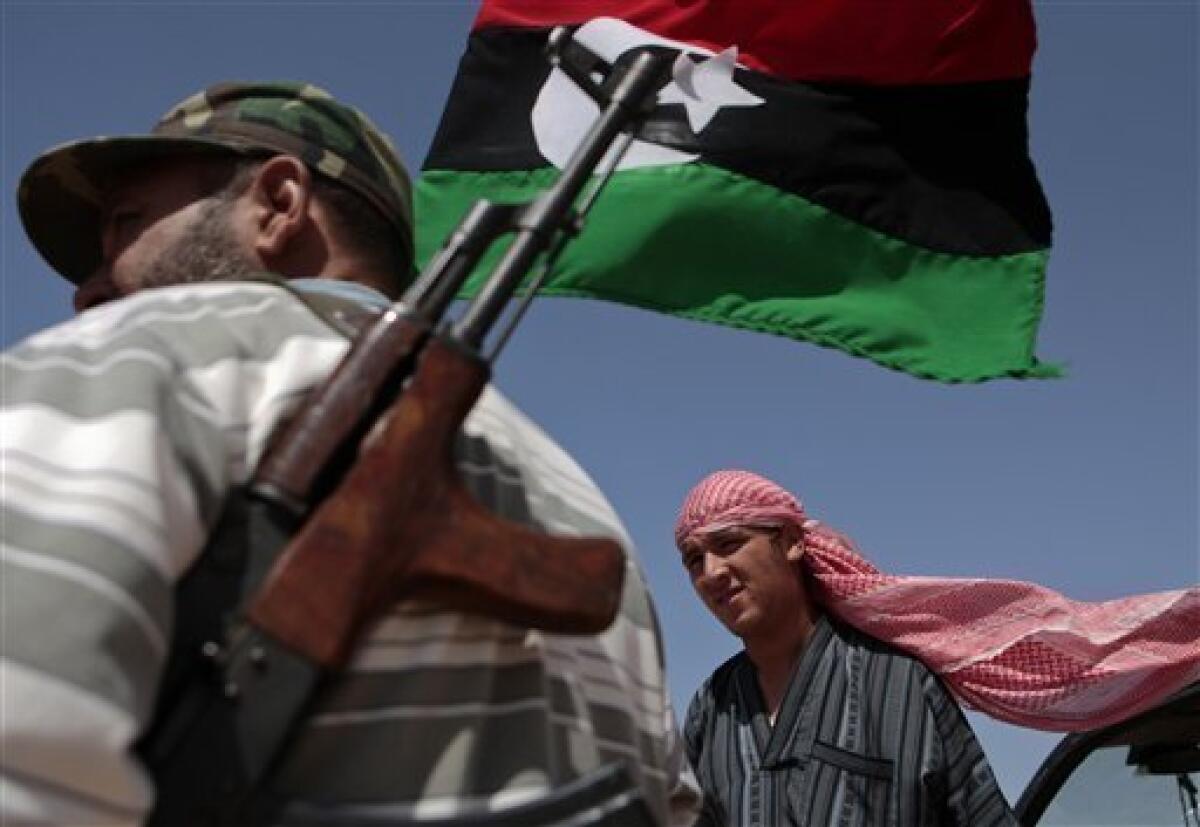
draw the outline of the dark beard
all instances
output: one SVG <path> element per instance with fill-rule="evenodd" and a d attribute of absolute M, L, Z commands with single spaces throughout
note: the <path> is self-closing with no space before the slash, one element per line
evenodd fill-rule
<path fill-rule="evenodd" d="M 220 281 L 245 280 L 259 269 L 240 251 L 230 223 L 231 200 L 218 198 L 205 206 L 187 231 L 169 248 L 160 253 L 144 272 L 141 287 L 150 288 L 181 284 Z"/>

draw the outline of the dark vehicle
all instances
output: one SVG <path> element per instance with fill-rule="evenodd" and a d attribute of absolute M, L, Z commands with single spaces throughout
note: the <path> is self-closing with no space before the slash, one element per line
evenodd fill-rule
<path fill-rule="evenodd" d="M 1103 729 L 1069 735 L 1051 752 L 1022 795 L 1014 810 L 1023 827 L 1156 827 L 1163 825 L 1200 827 L 1200 683 L 1196 683 L 1156 707 L 1128 720 Z"/>

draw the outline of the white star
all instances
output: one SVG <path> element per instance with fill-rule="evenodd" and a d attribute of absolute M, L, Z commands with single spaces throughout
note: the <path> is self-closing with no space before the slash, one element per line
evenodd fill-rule
<path fill-rule="evenodd" d="M 762 104 L 763 100 L 739 85 L 732 78 L 737 59 L 737 46 L 731 46 L 717 55 L 698 64 L 681 52 L 672 67 L 673 82 L 660 92 L 659 103 L 679 103 L 684 105 L 692 131 L 698 134 L 707 126 L 720 108 L 727 106 L 756 106 Z"/>

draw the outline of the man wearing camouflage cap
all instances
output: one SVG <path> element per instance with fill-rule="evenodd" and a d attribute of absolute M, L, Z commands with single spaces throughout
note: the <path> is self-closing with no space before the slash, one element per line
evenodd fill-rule
<path fill-rule="evenodd" d="M 188 577 L 213 559 L 202 551 L 226 499 L 250 474 L 275 426 L 343 356 L 350 320 L 398 295 L 412 273 L 412 217 L 408 176 L 388 141 L 364 116 L 311 85 L 246 83 L 216 85 L 172 108 L 148 136 L 94 139 L 60 147 L 35 160 L 20 181 L 19 209 L 30 239 L 51 266 L 76 285 L 77 320 L 36 334 L 4 354 L 0 457 L 5 467 L 0 660 L 1 822 L 134 824 L 157 818 L 173 791 L 153 788 L 153 767 L 138 742 L 154 726 L 156 696 L 173 641 L 189 622 Z M 617 761 L 625 763 L 659 822 L 688 823 L 695 809 L 693 790 L 679 784 L 680 760 L 652 606 L 636 565 L 628 568 L 620 618 L 608 632 L 597 637 L 554 637 L 408 600 L 371 631 L 347 670 L 328 681 L 260 790 L 293 823 L 403 823 L 511 810 Z M 617 516 L 583 471 L 499 393 L 488 389 L 465 424 L 459 443 L 459 472 L 482 503 L 503 517 L 568 533 L 607 534 L 630 544 Z"/>
<path fill-rule="evenodd" d="M 174 106 L 147 135 L 96 139 L 68 144 L 37 158 L 21 179 L 18 197 L 20 213 L 31 241 L 50 265 L 78 286 L 77 310 L 148 287 L 167 284 L 239 278 L 260 269 L 286 277 L 315 276 L 364 283 L 394 297 L 410 274 L 412 255 L 411 185 L 388 139 L 361 112 L 342 105 L 318 87 L 296 84 L 228 84 L 212 86 Z M 161 213 L 190 202 L 202 220 L 191 225 L 184 240 L 164 231 L 141 243 L 157 252 L 159 239 L 175 244 L 148 273 L 121 259 L 124 248 Z M 244 210 L 218 222 L 216 206 L 237 196 L 251 196 L 262 209 L 279 210 L 286 223 L 268 228 L 269 238 L 256 239 L 237 261 L 224 261 L 238 245 L 228 234 L 248 216 Z M 297 250 L 318 255 L 297 257 Z"/>

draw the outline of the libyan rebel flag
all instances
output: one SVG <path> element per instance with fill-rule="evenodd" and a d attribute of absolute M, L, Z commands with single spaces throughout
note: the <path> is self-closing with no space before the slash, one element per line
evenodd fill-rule
<path fill-rule="evenodd" d="M 568 246 L 543 294 L 611 300 L 687 318 L 796 338 L 836 348 L 914 375 L 946 381 L 1055 375 L 1034 353 L 1052 221 L 1027 150 L 1026 109 L 1035 32 L 1029 0 L 821 0 L 815 3 L 774 0 L 484 0 L 417 189 L 418 260 L 427 261 L 473 201 L 481 197 L 500 202 L 527 201 L 549 185 L 598 110 L 543 54 L 547 33 L 555 24 L 577 24 L 576 39 L 608 61 L 648 44 L 679 49 L 688 56 L 592 212 L 582 235 Z"/>

